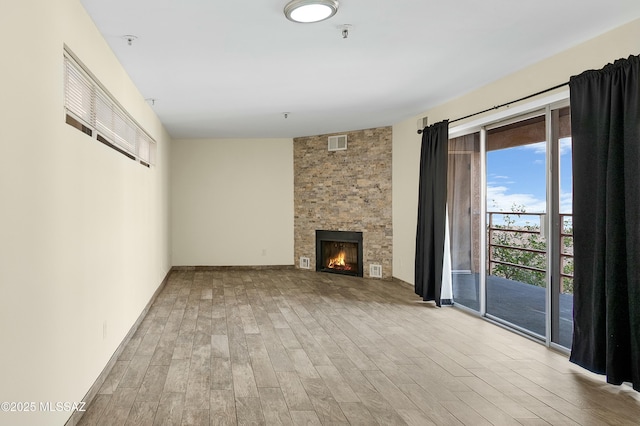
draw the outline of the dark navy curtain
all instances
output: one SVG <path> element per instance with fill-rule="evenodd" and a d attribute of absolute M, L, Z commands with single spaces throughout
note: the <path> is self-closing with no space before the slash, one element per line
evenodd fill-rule
<path fill-rule="evenodd" d="M 418 205 L 418 215 L 416 239 L 415 278 L 415 292 L 426 301 L 434 300 L 437 306 L 441 306 L 441 293 L 445 232 L 445 214 L 447 195 L 448 137 L 448 120 L 424 128 L 422 135 Z"/>
<path fill-rule="evenodd" d="M 634 389 L 640 392 L 640 131 L 640 60 L 637 55 L 608 64 L 601 70 L 591 70 L 570 78 L 571 119 L 573 147 L 574 303 L 574 331 L 571 361 L 593 372 L 606 375 L 607 382 L 618 385 L 624 382 L 632 382 Z"/>

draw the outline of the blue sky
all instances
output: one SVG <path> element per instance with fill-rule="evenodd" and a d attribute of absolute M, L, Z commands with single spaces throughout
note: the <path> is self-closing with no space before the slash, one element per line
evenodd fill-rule
<path fill-rule="evenodd" d="M 546 142 L 487 152 L 487 210 L 511 212 L 513 205 L 523 206 L 527 212 L 536 213 L 546 213 L 545 155 L 546 151 Z M 564 138 L 560 140 L 561 162 L 560 167 L 561 205 L 560 213 L 571 213 L 571 138 Z"/>

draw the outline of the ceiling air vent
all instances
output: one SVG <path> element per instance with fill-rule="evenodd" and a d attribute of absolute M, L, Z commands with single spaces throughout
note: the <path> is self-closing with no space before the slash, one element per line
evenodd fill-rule
<path fill-rule="evenodd" d="M 331 151 L 346 150 L 347 148 L 347 135 L 340 135 L 336 136 L 329 136 L 328 139 L 328 150 Z"/>

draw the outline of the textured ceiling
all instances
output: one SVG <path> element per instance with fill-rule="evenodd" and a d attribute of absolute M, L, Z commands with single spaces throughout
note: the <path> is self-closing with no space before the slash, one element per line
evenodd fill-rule
<path fill-rule="evenodd" d="M 640 17 L 640 0 L 540 0 L 532 1 L 494 0 L 458 0 L 449 2 L 426 0 L 340 0 L 340 9 L 332 19 L 315 24 L 298 24 L 288 21 L 281 12 L 288 0 L 80 0 L 144 97 L 157 99 L 153 107 L 173 138 L 252 137 L 295 137 L 390 125 L 458 96 L 623 24 Z M 349 38 L 343 40 L 340 27 L 345 24 L 351 24 Z M 128 34 L 138 36 L 130 47 L 123 36 Z"/>

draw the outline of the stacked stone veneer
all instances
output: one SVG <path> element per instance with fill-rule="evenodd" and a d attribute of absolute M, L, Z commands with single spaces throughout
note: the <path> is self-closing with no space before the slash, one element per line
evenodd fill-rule
<path fill-rule="evenodd" d="M 369 264 L 382 264 L 383 279 L 392 279 L 392 127 L 379 128 L 316 136 L 294 138 L 294 208 L 295 264 L 299 267 L 299 257 L 309 257 L 311 270 L 315 272 L 315 230 L 359 231 L 363 233 L 363 260 L 364 277 L 369 276 Z M 328 151 L 328 136 L 347 134 L 347 150 L 337 151 Z"/>

